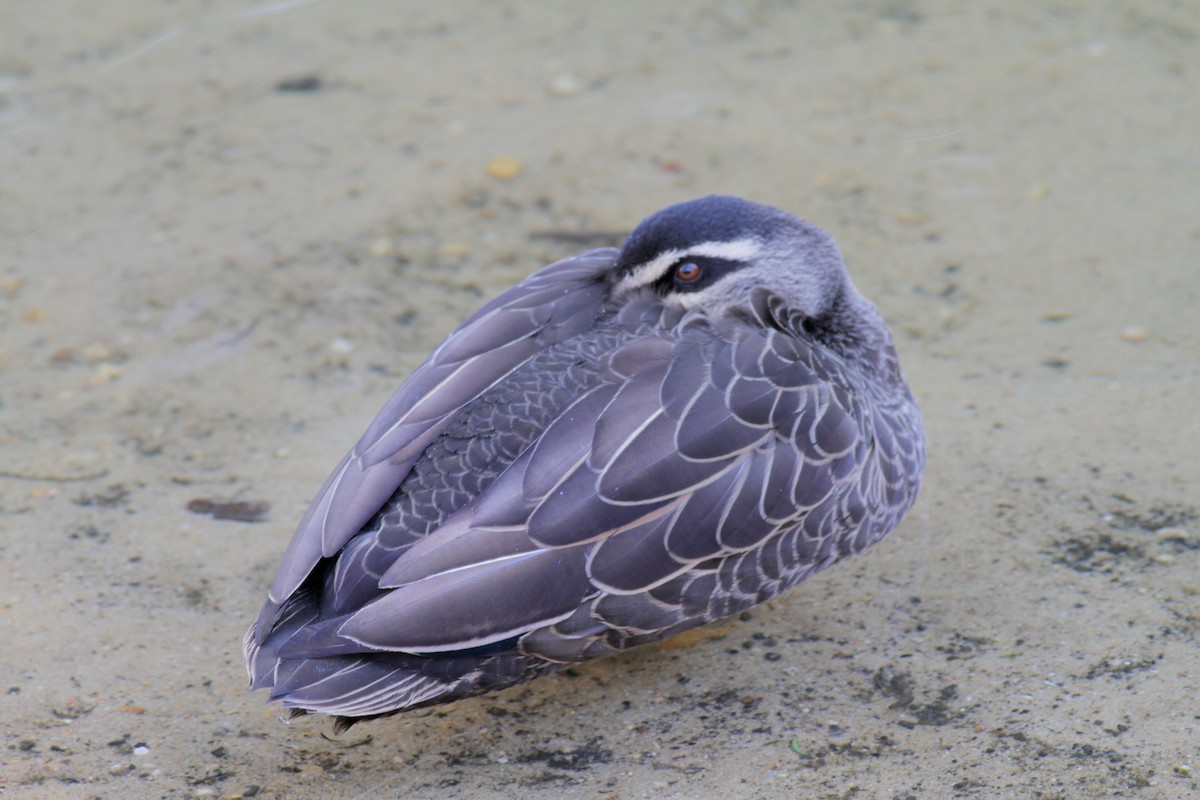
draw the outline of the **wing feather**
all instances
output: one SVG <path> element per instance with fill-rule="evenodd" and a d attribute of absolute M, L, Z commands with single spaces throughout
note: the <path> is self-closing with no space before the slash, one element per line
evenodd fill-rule
<path fill-rule="evenodd" d="M 479 496 L 396 556 L 374 586 L 378 594 L 357 610 L 306 625 L 279 648 L 281 657 L 351 656 L 366 651 L 429 654 L 495 645 L 524 636 L 530 649 L 570 661 L 649 636 L 648 624 L 672 630 L 754 602 L 765 583 L 779 581 L 787 557 L 830 557 L 826 531 L 834 522 L 831 512 L 804 519 L 831 496 L 837 476 L 828 463 L 862 454 L 860 420 L 817 380 L 807 352 L 780 346 L 776 333 L 685 322 L 671 331 L 650 328 L 628 338 L 601 364 L 600 382 L 565 406 Z M 519 336 L 541 336 L 546 312 L 535 303 L 526 311 L 507 303 L 493 308 L 432 357 L 428 369 L 403 388 L 409 411 L 394 404 L 333 476 L 292 545 L 297 550 L 280 586 L 296 583 L 345 531 L 327 537 L 319 522 L 356 509 L 360 499 L 393 491 L 412 464 L 385 457 L 364 468 L 362 454 L 384 445 L 402 454 L 431 435 L 404 433 L 405 414 L 417 412 L 440 423 L 491 385 L 485 378 L 459 379 L 480 355 L 491 358 L 521 353 Z M 489 319 L 508 342 L 482 351 Z M 611 642 L 602 631 L 625 629 Z M 442 356 L 466 359 L 454 364 L 437 361 Z M 534 291 L 513 300 L 529 303 Z M 645 601 L 611 599 L 644 596 Z"/>
<path fill-rule="evenodd" d="M 673 521 L 674 513 L 668 511 L 648 520 L 633 528 L 616 534 L 598 543 L 589 554 L 588 573 L 592 583 L 604 591 L 617 594 L 640 593 L 689 568 L 689 562 L 677 559 L 667 546 L 666 535 Z"/>
<path fill-rule="evenodd" d="M 424 449 L 443 431 L 455 412 L 549 344 L 574 336 L 592 325 L 607 293 L 603 278 L 615 262 L 616 250 L 603 248 L 543 268 L 475 313 L 422 364 L 391 398 L 358 443 L 329 478 L 305 514 L 279 566 L 257 626 L 257 637 L 260 645 L 270 631 L 284 600 L 296 591 L 321 558 L 335 554 L 372 517 L 406 477 Z"/>
<path fill-rule="evenodd" d="M 315 658 L 374 650 L 424 654 L 470 649 L 502 641 L 567 617 L 589 596 L 597 592 L 586 577 L 584 546 L 558 550 L 537 550 L 499 558 L 436 574 L 396 588 L 354 613 L 313 625 L 280 648 L 280 656 Z M 553 574 L 554 581 L 544 581 L 545 574 Z"/>

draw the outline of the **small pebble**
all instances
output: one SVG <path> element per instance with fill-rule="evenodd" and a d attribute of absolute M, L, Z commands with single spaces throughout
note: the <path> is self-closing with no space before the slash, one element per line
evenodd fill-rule
<path fill-rule="evenodd" d="M 1180 527 L 1164 527 L 1155 531 L 1155 535 L 1158 539 L 1165 540 L 1177 540 L 1184 541 L 1188 539 L 1188 532 L 1184 529 Z"/>
<path fill-rule="evenodd" d="M 584 84 L 575 76 L 569 73 L 560 73 L 551 80 L 548 85 L 549 90 L 552 94 L 565 97 L 577 94 L 583 90 Z"/>
<path fill-rule="evenodd" d="M 486 170 L 488 175 L 499 180 L 511 180 L 517 177 L 523 170 L 524 164 L 514 157 L 494 157 L 487 163 Z"/>
<path fill-rule="evenodd" d="M 395 251 L 394 245 L 390 239 L 386 237 L 379 237 L 373 241 L 370 247 L 370 251 L 371 255 L 377 258 L 386 258 L 392 256 Z"/>
<path fill-rule="evenodd" d="M 114 349 L 104 343 L 96 342 L 88 345 L 82 351 L 83 356 L 91 363 L 95 363 L 112 360 L 114 354 Z"/>
<path fill-rule="evenodd" d="M 96 388 L 104 385 L 116 378 L 120 377 L 122 373 L 122 369 L 115 365 L 103 362 L 98 364 L 93 375 L 89 376 L 84 382 L 85 388 Z"/>
<path fill-rule="evenodd" d="M 1119 335 L 1123 340 L 1131 342 L 1140 342 L 1148 339 L 1148 332 L 1143 328 L 1139 326 L 1132 326 L 1124 328 Z"/>

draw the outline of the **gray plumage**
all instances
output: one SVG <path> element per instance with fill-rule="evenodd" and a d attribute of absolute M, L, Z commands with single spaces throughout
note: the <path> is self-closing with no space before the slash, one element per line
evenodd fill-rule
<path fill-rule="evenodd" d="M 341 724 L 498 689 L 591 658 L 658 640 L 759 604 L 887 535 L 914 502 L 925 461 L 921 419 L 900 371 L 890 334 L 873 306 L 856 291 L 828 234 L 781 211 L 730 197 L 712 196 L 666 208 L 641 223 L 620 250 L 600 249 L 545 267 L 479 310 L 445 340 L 396 392 L 318 494 L 288 547 L 260 615 L 244 641 L 251 683 L 293 709 L 337 715 Z"/>

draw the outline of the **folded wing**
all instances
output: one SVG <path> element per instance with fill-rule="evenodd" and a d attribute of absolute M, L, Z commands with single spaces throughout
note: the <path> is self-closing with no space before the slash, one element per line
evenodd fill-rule
<path fill-rule="evenodd" d="M 261 644 L 272 629 L 284 601 L 296 591 L 320 560 L 335 555 L 396 490 L 428 445 L 441 433 L 456 412 L 544 348 L 586 330 L 594 321 L 605 294 L 604 276 L 611 268 L 617 251 L 603 248 L 544 268 L 479 310 L 461 326 L 410 376 L 384 407 L 363 436 L 327 480 L 300 523 L 279 566 L 256 626 L 256 640 Z"/>
<path fill-rule="evenodd" d="M 732 323 L 718 333 L 708 321 L 632 337 L 602 361 L 602 381 L 570 403 L 483 493 L 403 552 L 377 582 L 387 592 L 360 609 L 312 625 L 279 650 L 282 658 L 312 658 L 374 651 L 427 655 L 487 647 L 513 648 L 519 637 L 557 623 L 576 625 L 581 609 L 612 596 L 645 595 L 688 571 L 710 571 L 713 561 L 755 552 L 779 533 L 796 529 L 843 481 L 857 480 L 868 445 L 859 411 L 848 406 L 818 376 L 811 354 L 778 332 Z M 663 607 L 663 627 L 680 623 L 679 607 L 650 600 L 606 604 L 606 624 L 621 625 L 620 608 L 644 625 L 649 601 Z M 402 452 L 422 438 L 394 434 L 401 422 L 373 426 L 367 447 L 354 450 L 360 463 L 380 464 L 369 455 L 392 435 L 400 443 L 384 450 Z M 782 565 L 756 567 L 758 574 L 739 575 L 739 581 L 778 578 Z M 338 521 L 330 547 L 362 524 Z M 786 557 L 787 548 L 774 548 L 775 558 Z"/>

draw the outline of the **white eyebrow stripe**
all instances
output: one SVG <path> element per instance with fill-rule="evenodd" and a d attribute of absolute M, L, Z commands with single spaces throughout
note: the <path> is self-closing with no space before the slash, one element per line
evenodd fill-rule
<path fill-rule="evenodd" d="M 699 291 L 683 293 L 676 293 L 669 295 L 664 299 L 666 303 L 677 306 L 685 310 L 689 310 L 697 306 L 703 306 L 713 297 L 725 294 L 729 290 L 725 287 L 717 286 L 710 286 Z"/>
<path fill-rule="evenodd" d="M 708 257 L 747 262 L 754 260 L 762 251 L 762 245 L 757 238 L 744 238 L 727 242 L 715 241 L 702 243 L 686 249 L 675 249 L 664 251 L 652 260 L 636 268 L 618 283 L 619 290 L 628 290 L 652 284 L 661 278 L 667 267 L 688 256 Z"/>

